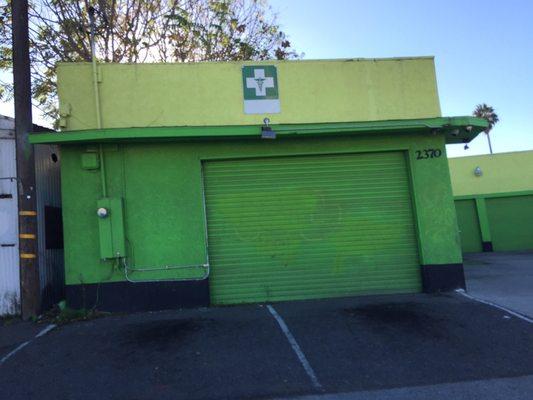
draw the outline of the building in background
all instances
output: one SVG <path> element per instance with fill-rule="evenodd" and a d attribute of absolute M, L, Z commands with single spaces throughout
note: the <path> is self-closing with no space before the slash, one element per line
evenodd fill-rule
<path fill-rule="evenodd" d="M 54 145 L 35 145 L 35 159 L 38 231 L 37 239 L 39 252 L 38 256 L 39 266 L 41 299 L 42 309 L 46 310 L 64 297 L 64 271 L 60 187 L 59 149 Z M 20 314 L 19 241 L 18 220 L 16 163 L 14 119 L 0 115 L 0 316 Z M 51 130 L 34 125 L 34 131 L 49 131 Z"/>
<path fill-rule="evenodd" d="M 450 170 L 459 226 L 461 235 L 462 249 L 465 252 L 498 251 L 512 251 L 533 250 L 533 151 L 504 153 L 456 158 L 449 159 Z"/>
<path fill-rule="evenodd" d="M 96 307 L 106 310 L 143 310 L 202 305 L 276 301 L 368 294 L 450 290 L 464 286 L 461 251 L 445 144 L 468 142 L 487 126 L 485 120 L 472 117 L 441 118 L 433 58 L 419 58 L 166 64 L 101 64 L 93 71 L 90 64 L 60 64 L 57 71 L 62 133 L 31 135 L 31 143 L 61 145 L 66 291 L 67 303 L 72 307 Z"/>

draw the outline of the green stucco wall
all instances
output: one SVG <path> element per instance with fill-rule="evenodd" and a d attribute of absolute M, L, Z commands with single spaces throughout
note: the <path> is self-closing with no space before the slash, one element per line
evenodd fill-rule
<path fill-rule="evenodd" d="M 276 65 L 278 69 L 279 90 L 281 113 L 268 115 L 274 124 L 366 121 L 429 118 L 440 117 L 440 110 L 433 57 L 420 58 L 281 61 L 252 62 L 253 65 Z M 247 125 L 261 124 L 265 115 L 248 115 L 243 113 L 242 67 L 246 62 L 159 64 L 102 64 L 98 66 L 98 83 L 103 128 L 166 126 Z M 97 128 L 91 63 L 59 63 L 58 68 L 58 92 L 60 100 L 62 130 L 81 130 Z"/>
<path fill-rule="evenodd" d="M 130 266 L 138 267 L 159 268 L 168 265 L 174 266 L 203 264 L 207 261 L 201 160 L 299 154 L 325 154 L 395 150 L 408 151 L 419 244 L 420 263 L 425 265 L 458 263 L 462 261 L 448 168 L 443 137 L 430 135 L 388 135 L 377 137 L 340 137 L 293 139 L 281 138 L 271 141 L 252 139 L 247 140 L 142 142 L 113 145 L 106 145 L 104 150 L 107 179 L 108 196 L 124 198 L 126 244 Z M 62 181 L 66 276 L 66 284 L 92 283 L 125 280 L 122 267 L 111 261 L 100 261 L 96 208 L 97 200 L 102 197 L 99 171 L 82 169 L 81 156 L 85 151 L 96 149 L 88 145 L 63 145 L 62 150 Z M 143 280 L 160 278 L 171 279 L 198 276 L 203 272 L 195 269 L 136 273 L 135 279 Z M 444 154 L 440 158 L 416 160 L 415 150 L 438 147 Z"/>

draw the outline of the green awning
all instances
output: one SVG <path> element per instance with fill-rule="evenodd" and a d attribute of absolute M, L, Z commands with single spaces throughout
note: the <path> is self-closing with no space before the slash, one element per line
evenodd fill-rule
<path fill-rule="evenodd" d="M 488 127 L 486 119 L 466 116 L 468 117 L 445 117 L 422 119 L 379 121 L 302 124 L 292 124 L 270 125 L 271 129 L 275 132 L 277 137 L 318 136 L 323 136 L 392 133 L 392 134 L 411 133 L 445 134 L 446 143 L 467 143 Z M 197 126 L 124 128 L 93 130 L 68 131 L 52 133 L 34 133 L 30 135 L 30 144 L 63 144 L 113 142 L 142 141 L 177 139 L 251 138 L 260 138 L 262 133 L 262 125 L 243 125 L 241 126 Z"/>

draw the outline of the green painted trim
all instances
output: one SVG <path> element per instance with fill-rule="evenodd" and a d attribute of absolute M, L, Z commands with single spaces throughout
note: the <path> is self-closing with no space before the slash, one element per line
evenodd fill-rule
<path fill-rule="evenodd" d="M 401 133 L 417 131 L 431 131 L 435 130 L 446 135 L 446 143 L 457 143 L 471 140 L 486 128 L 487 122 L 483 119 L 472 117 L 441 117 L 437 118 L 403 120 L 335 123 L 297 124 L 271 125 L 278 136 L 343 134 L 374 133 Z M 31 134 L 29 139 L 32 144 L 72 143 L 143 140 L 217 138 L 241 138 L 246 137 L 259 138 L 261 134 L 261 125 L 244 125 L 242 126 L 204 126 L 160 127 L 124 128 L 65 132 L 55 133 Z M 467 126 L 472 128 L 467 130 Z"/>
<path fill-rule="evenodd" d="M 426 263 L 425 250 L 422 241 L 422 235 L 420 227 L 421 223 L 420 219 L 421 217 L 419 207 L 418 205 L 419 201 L 417 197 L 417 190 L 415 189 L 414 162 L 414 158 L 412 155 L 413 151 L 410 149 L 403 151 L 406 158 L 407 173 L 408 173 L 409 188 L 411 195 L 411 201 L 413 212 L 415 229 L 417 238 L 418 254 L 420 265 L 425 265 Z"/>
<path fill-rule="evenodd" d="M 490 225 L 487 211 L 486 202 L 484 198 L 476 198 L 475 200 L 478 217 L 481 234 L 482 242 L 492 242 L 491 236 Z"/>
<path fill-rule="evenodd" d="M 482 198 L 484 199 L 491 198 L 511 197 L 520 196 L 524 196 L 533 195 L 533 190 L 528 190 L 524 191 L 508 192 L 495 193 L 477 194 L 457 196 L 454 196 L 454 200 L 466 200 Z"/>

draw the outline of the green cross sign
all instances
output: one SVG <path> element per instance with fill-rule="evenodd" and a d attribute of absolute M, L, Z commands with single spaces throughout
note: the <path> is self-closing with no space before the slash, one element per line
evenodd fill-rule
<path fill-rule="evenodd" d="M 244 110 L 245 114 L 255 114 L 280 113 L 280 105 L 278 88 L 277 71 L 276 67 L 271 65 L 261 65 L 257 66 L 242 66 Z"/>

